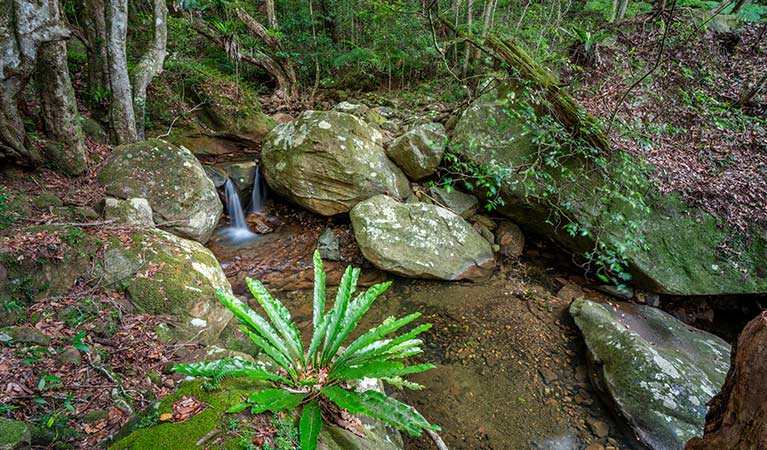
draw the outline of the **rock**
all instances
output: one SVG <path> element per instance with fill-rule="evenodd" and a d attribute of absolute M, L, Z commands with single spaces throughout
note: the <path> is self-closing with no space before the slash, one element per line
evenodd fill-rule
<path fill-rule="evenodd" d="M 62 200 L 54 194 L 49 192 L 44 192 L 39 194 L 32 199 L 32 203 L 35 207 L 40 209 L 44 209 L 52 207 L 59 207 L 63 206 Z"/>
<path fill-rule="evenodd" d="M 602 243 L 611 248 L 622 247 L 637 286 L 653 292 L 680 295 L 712 295 L 758 293 L 767 291 L 767 252 L 767 233 L 757 229 L 745 236 L 737 254 L 723 261 L 717 249 L 719 243 L 728 241 L 728 236 L 741 234 L 704 211 L 691 207 L 674 194 L 661 194 L 649 183 L 637 188 L 625 184 L 630 178 L 622 174 L 640 172 L 643 161 L 635 160 L 620 151 L 611 152 L 604 164 L 607 172 L 616 174 L 612 188 L 641 193 L 649 209 L 633 208 L 621 202 L 605 202 L 601 187 L 606 186 L 591 163 L 581 158 L 572 158 L 567 161 L 569 173 L 584 173 L 577 183 L 559 179 L 562 175 L 555 170 L 548 173 L 555 182 L 538 182 L 534 189 L 522 188 L 527 179 L 526 170 L 536 159 L 539 153 L 521 118 L 508 112 L 518 107 L 518 93 L 508 86 L 502 86 L 478 99 L 464 111 L 455 128 L 453 146 L 463 159 L 478 164 L 493 164 L 506 173 L 498 191 L 506 204 L 498 210 L 523 228 L 552 239 L 575 254 L 596 248 L 593 236 L 570 235 L 559 227 L 547 225 L 556 209 L 550 206 L 553 196 L 562 200 L 556 207 L 565 207 L 568 218 L 578 225 L 588 228 L 599 222 L 603 228 L 598 234 Z M 545 190 L 553 185 L 557 186 L 555 194 Z M 625 245 L 642 240 L 644 245 Z M 617 214 L 625 219 L 612 220 Z"/>
<path fill-rule="evenodd" d="M 392 118 L 394 114 L 394 110 L 390 107 L 383 106 L 380 106 L 372 108 L 372 110 L 383 117 L 388 119 Z"/>
<path fill-rule="evenodd" d="M 427 123 L 413 128 L 392 142 L 386 150 L 387 155 L 397 164 L 410 179 L 417 181 L 424 179 L 432 175 L 441 162 L 447 142 L 447 136 L 444 126 L 438 123 Z"/>
<path fill-rule="evenodd" d="M 764 381 L 767 377 L 767 359 L 765 359 L 765 348 L 767 348 L 767 312 L 762 312 L 745 327 L 732 350 L 731 359 L 732 363 L 721 392 L 715 396 L 711 402 L 706 419 L 705 433 L 702 439 L 692 439 L 684 449 L 688 450 L 718 450 L 723 449 L 756 450 L 767 449 L 767 385 Z"/>
<path fill-rule="evenodd" d="M 481 224 L 490 230 L 495 230 L 497 227 L 497 223 L 493 220 L 486 216 L 482 215 L 474 215 L 471 219 L 472 222 L 479 223 Z"/>
<path fill-rule="evenodd" d="M 539 372 L 543 378 L 545 382 L 545 383 L 550 385 L 557 381 L 558 379 L 558 375 L 552 370 L 546 367 L 541 367 L 540 369 L 539 367 Z"/>
<path fill-rule="evenodd" d="M 146 199 L 142 198 L 130 198 L 126 200 L 106 197 L 104 207 L 104 217 L 108 220 L 115 220 L 116 222 L 139 227 L 154 227 L 155 224 L 151 207 Z"/>
<path fill-rule="evenodd" d="M 500 247 L 501 254 L 508 257 L 517 258 L 523 254 L 525 242 L 525 238 L 520 228 L 512 222 L 508 221 L 503 221 L 498 224 L 496 231 L 496 240 Z"/>
<path fill-rule="evenodd" d="M 19 421 L 2 418 L 0 418 L 0 450 L 25 450 L 31 448 L 31 433 L 30 428 L 26 423 Z"/>
<path fill-rule="evenodd" d="M 169 395 L 160 402 L 149 408 L 143 415 L 171 413 L 172 404 L 185 396 L 192 397 L 210 406 L 198 414 L 178 423 L 164 422 L 144 428 L 133 427 L 140 417 L 130 420 L 116 436 L 116 442 L 109 446 L 109 450 L 144 450 L 161 448 L 165 450 L 187 450 L 197 448 L 196 443 L 215 428 L 223 430 L 217 437 L 226 435 L 225 425 L 230 418 L 234 420 L 246 420 L 252 416 L 243 413 L 239 415 L 225 413 L 227 409 L 238 404 L 252 393 L 269 386 L 263 383 L 244 379 L 229 378 L 222 381 L 219 389 L 203 389 L 203 381 L 186 381 L 181 384 L 176 392 Z M 361 430 L 364 436 L 360 436 L 332 424 L 325 423 L 320 434 L 318 449 L 323 450 L 402 450 L 403 444 L 399 432 L 365 416 L 358 416 L 363 424 Z M 282 422 L 276 425 L 281 433 L 290 423 L 297 432 L 298 412 L 292 411 Z M 224 440 L 218 448 L 239 448 L 239 436 L 233 436 Z M 214 449 L 211 439 L 207 444 Z"/>
<path fill-rule="evenodd" d="M 464 218 L 472 217 L 477 211 L 479 204 L 478 200 L 475 196 L 458 191 L 454 189 L 448 190 L 432 186 L 429 190 L 430 195 L 436 203 L 450 210 Z"/>
<path fill-rule="evenodd" d="M 253 188 L 256 171 L 258 164 L 254 161 L 248 161 L 246 162 L 241 162 L 225 164 L 220 166 L 229 178 L 232 179 L 233 183 L 244 206 L 247 206 Z"/>
<path fill-rule="evenodd" d="M 605 447 L 602 445 L 598 443 L 592 443 L 585 448 L 585 450 L 605 450 Z"/>
<path fill-rule="evenodd" d="M 331 228 L 326 228 L 320 235 L 317 247 L 320 253 L 320 255 L 323 259 L 333 261 L 338 261 L 341 259 L 339 238 L 338 238 Z"/>
<path fill-rule="evenodd" d="M 80 116 L 80 122 L 84 135 L 90 138 L 94 141 L 101 144 L 108 144 L 108 136 L 106 132 L 100 123 L 88 117 L 84 116 Z"/>
<path fill-rule="evenodd" d="M 210 165 L 203 165 L 203 169 L 208 177 L 213 183 L 216 189 L 220 188 L 224 186 L 229 176 L 227 172 L 222 168 Z"/>
<path fill-rule="evenodd" d="M 355 237 L 364 257 L 379 269 L 408 277 L 453 280 L 467 279 L 474 280 L 485 278 L 493 271 L 494 257 L 490 244 L 459 216 L 439 206 L 419 203 L 403 204 L 388 196 L 380 195 L 359 204 L 352 209 L 350 216 Z"/>
<path fill-rule="evenodd" d="M 381 133 L 353 115 L 337 112 L 306 111 L 290 123 L 279 125 L 267 136 L 262 149 L 262 170 L 268 185 L 277 192 L 309 210 L 322 215 L 329 216 L 348 212 L 354 205 L 375 195 L 385 193 L 403 199 L 410 194 L 407 178 L 386 156 L 381 145 Z"/>
<path fill-rule="evenodd" d="M 589 427 L 593 434 L 599 438 L 606 438 L 609 434 L 609 425 L 602 421 L 590 417 L 586 419 Z"/>
<path fill-rule="evenodd" d="M 718 337 L 692 328 L 661 311 L 644 305 L 621 304 L 617 306 L 605 305 L 578 298 L 570 307 L 570 313 L 583 334 L 597 377 L 593 380 L 595 387 L 609 395 L 644 444 L 655 450 L 669 450 L 682 449 L 688 440 L 702 434 L 707 403 L 722 386 L 728 367 L 729 346 Z"/>
<path fill-rule="evenodd" d="M 3 329 L 3 333 L 8 335 L 12 338 L 14 343 L 20 343 L 40 346 L 45 347 L 49 346 L 51 341 L 49 336 L 42 332 L 31 326 L 16 326 L 14 327 L 10 327 Z"/>
<path fill-rule="evenodd" d="M 556 293 L 557 297 L 566 301 L 570 302 L 576 299 L 583 297 L 584 293 L 582 288 L 578 284 L 568 282 Z"/>
<path fill-rule="evenodd" d="M 271 116 L 271 117 L 275 122 L 280 123 L 287 123 L 291 122 L 294 118 L 291 115 L 283 113 L 276 113 Z"/>
<path fill-rule="evenodd" d="M 58 355 L 58 359 L 59 363 L 63 365 L 70 364 L 79 365 L 82 361 L 81 355 L 79 350 L 73 347 L 69 347 L 63 351 Z"/>
<path fill-rule="evenodd" d="M 96 269 L 103 276 L 105 285 L 117 283 L 124 289 L 131 303 L 142 313 L 173 316 L 174 320 L 173 334 L 177 339 L 187 339 L 199 335 L 199 339 L 206 342 L 214 342 L 233 315 L 218 301 L 215 290 L 220 289 L 231 293 L 231 287 L 218 262 L 210 251 L 197 242 L 187 240 L 158 229 L 142 229 L 131 234 L 131 241 L 126 248 L 117 238 L 110 240 Z"/>
<path fill-rule="evenodd" d="M 361 118 L 370 111 L 369 107 L 363 104 L 356 104 L 345 101 L 342 101 L 333 107 L 333 110 L 336 111 L 349 114 L 353 114 Z"/>
<path fill-rule="evenodd" d="M 153 212 L 155 222 L 161 228 L 182 237 L 186 237 L 204 243 L 208 241 L 221 216 L 223 207 L 213 184 L 196 158 L 186 148 L 178 147 L 161 140 L 151 140 L 143 142 L 119 146 L 113 150 L 106 164 L 98 175 L 99 182 L 105 186 L 108 195 L 124 199 L 133 198 L 146 198 Z"/>
<path fill-rule="evenodd" d="M 487 242 L 491 244 L 491 247 L 495 245 L 495 237 L 492 232 L 485 226 L 481 223 L 475 222 L 472 226 L 474 230 L 478 232 Z M 500 250 L 500 247 L 497 248 Z M 495 248 L 493 251 L 495 252 Z"/>

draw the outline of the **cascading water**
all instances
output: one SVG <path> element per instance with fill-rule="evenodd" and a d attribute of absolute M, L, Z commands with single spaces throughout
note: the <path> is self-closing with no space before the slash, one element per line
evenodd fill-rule
<path fill-rule="evenodd" d="M 249 230 L 237 191 L 231 179 L 227 179 L 224 187 L 225 189 L 227 212 L 230 219 L 230 225 L 222 230 L 222 235 L 229 243 L 236 244 L 251 240 L 259 236 Z"/>
<path fill-rule="evenodd" d="M 263 205 L 266 199 L 267 193 L 267 186 L 263 181 L 260 172 L 260 167 L 256 165 L 253 188 L 250 202 L 247 209 L 248 213 L 259 213 L 263 210 Z"/>

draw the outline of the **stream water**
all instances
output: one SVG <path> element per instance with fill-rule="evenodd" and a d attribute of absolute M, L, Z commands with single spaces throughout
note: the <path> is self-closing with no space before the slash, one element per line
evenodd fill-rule
<path fill-rule="evenodd" d="M 556 265 L 532 249 L 521 261 L 502 265 L 491 279 L 480 283 L 424 281 L 392 277 L 394 284 L 373 306 L 360 325 L 360 331 L 376 325 L 389 316 L 402 316 L 419 310 L 423 315 L 422 320 L 435 326 L 424 336 L 425 352 L 421 360 L 434 363 L 438 368 L 409 378 L 426 386 L 422 391 L 392 391 L 392 395 L 414 406 L 429 419 L 443 428 L 442 436 L 450 449 L 582 449 L 593 443 L 621 449 L 644 449 L 616 416 L 600 401 L 589 380 L 584 344 L 567 311 L 570 302 L 557 297 L 554 277 L 565 276 L 550 268 Z M 271 291 L 287 305 L 306 336 L 311 325 L 311 255 L 320 231 L 328 225 L 339 235 L 345 260 L 360 266 L 361 256 L 347 249 L 353 247 L 347 224 L 340 220 L 318 218 L 301 212 L 291 216 L 281 216 L 275 232 L 241 245 L 233 245 L 217 239 L 210 246 L 224 267 L 236 293 L 247 298 L 244 280 L 246 276 L 263 279 Z M 408 438 L 406 449 L 434 449 L 429 438 Z M 382 281 L 386 275 L 368 266 L 361 277 L 365 284 Z M 329 285 L 335 283 L 345 263 L 327 261 Z M 609 429 L 608 436 L 598 436 L 601 425 Z"/>

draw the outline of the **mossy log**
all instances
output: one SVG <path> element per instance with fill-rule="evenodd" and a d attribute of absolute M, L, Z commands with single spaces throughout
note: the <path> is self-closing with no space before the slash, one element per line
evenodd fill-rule
<path fill-rule="evenodd" d="M 597 119 L 587 113 L 581 105 L 561 87 L 557 79 L 547 70 L 535 61 L 521 46 L 510 40 L 504 40 L 492 35 L 485 38 L 485 43 L 490 50 L 494 52 L 496 57 L 513 68 L 522 79 L 531 84 L 533 88 L 541 93 L 548 103 L 548 112 L 552 115 L 571 133 L 575 136 L 581 137 L 596 148 L 607 151 L 610 147 L 609 142 Z"/>

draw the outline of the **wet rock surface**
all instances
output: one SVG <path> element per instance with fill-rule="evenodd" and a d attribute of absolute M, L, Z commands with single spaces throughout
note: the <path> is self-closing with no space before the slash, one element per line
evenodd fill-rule
<path fill-rule="evenodd" d="M 718 337 L 692 328 L 657 309 L 641 305 L 622 304 L 618 305 L 604 304 L 577 298 L 570 308 L 570 313 L 583 334 L 596 375 L 595 383 L 610 396 L 640 438 L 648 447 L 658 450 L 683 449 L 688 439 L 702 435 L 707 402 L 720 390 L 729 366 L 729 346 Z"/>
<path fill-rule="evenodd" d="M 488 242 L 459 216 L 439 206 L 420 203 L 401 203 L 390 197 L 381 194 L 355 206 L 350 215 L 355 237 L 365 258 L 381 270 L 408 277 L 450 280 L 478 280 L 486 277 L 492 272 L 495 262 L 492 250 Z"/>

